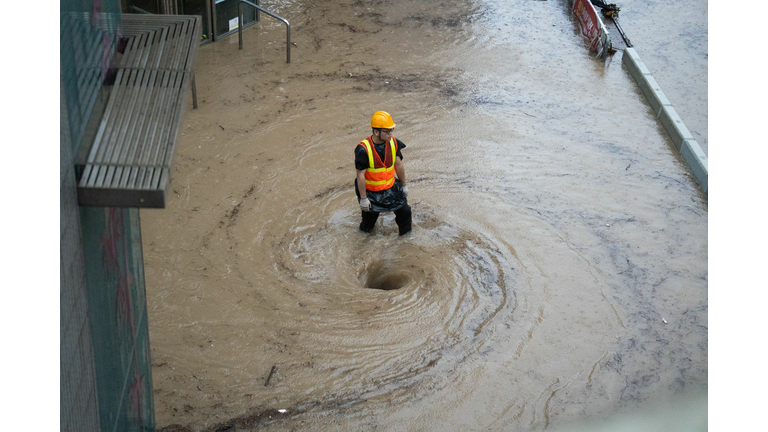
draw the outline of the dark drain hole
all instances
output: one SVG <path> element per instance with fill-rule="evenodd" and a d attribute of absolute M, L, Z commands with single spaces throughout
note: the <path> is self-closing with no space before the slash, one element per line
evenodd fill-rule
<path fill-rule="evenodd" d="M 366 287 L 374 289 L 387 290 L 393 290 L 401 288 L 407 285 L 408 281 L 408 277 L 404 275 L 388 275 L 380 278 L 370 279 L 366 285 Z"/>
<path fill-rule="evenodd" d="M 393 290 L 401 288 L 405 286 L 409 283 L 409 279 L 408 275 L 394 271 L 381 265 L 373 265 L 369 270 L 364 286 L 367 288 L 383 290 Z"/>

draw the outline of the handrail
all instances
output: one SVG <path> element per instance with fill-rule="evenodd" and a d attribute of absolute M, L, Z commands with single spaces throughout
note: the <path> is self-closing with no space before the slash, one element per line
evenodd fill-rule
<path fill-rule="evenodd" d="M 239 45 L 239 49 L 242 50 L 243 46 L 242 30 L 243 26 L 242 9 L 242 5 L 246 4 L 253 7 L 257 9 L 257 11 L 261 11 L 274 18 L 278 19 L 286 24 L 286 31 L 287 63 L 290 63 L 290 25 L 287 20 L 264 9 L 259 6 L 258 5 L 246 0 L 240 0 L 238 6 L 238 27 Z"/>
<path fill-rule="evenodd" d="M 131 5 L 131 8 L 139 12 L 140 13 L 144 14 L 148 14 L 152 15 L 152 13 L 140 8 L 133 5 Z"/>

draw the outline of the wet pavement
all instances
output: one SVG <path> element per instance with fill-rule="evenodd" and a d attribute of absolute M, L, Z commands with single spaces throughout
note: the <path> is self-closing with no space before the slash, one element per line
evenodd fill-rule
<path fill-rule="evenodd" d="M 188 111 L 183 121 L 172 184 L 174 196 L 165 210 L 142 210 L 142 220 L 157 424 L 166 430 L 500 430 L 561 429 L 707 389 L 708 334 L 707 202 L 616 54 L 607 64 L 592 58 L 564 1 L 309 1 L 263 2 L 263 6 L 292 21 L 291 64 L 285 64 L 285 29 L 276 21 L 265 21 L 244 31 L 244 50 L 238 51 L 237 35 L 200 48 L 196 72 L 200 109 Z M 414 232 L 399 238 L 393 215 L 382 215 L 372 236 L 357 231 L 360 215 L 353 188 L 353 146 L 371 133 L 367 123 L 375 110 L 390 111 L 398 125 L 393 134 L 407 144 L 404 156 L 414 220 Z M 630 27 L 629 5 L 622 5 L 622 24 L 645 61 L 641 32 Z M 663 79 L 657 78 L 676 105 Z"/>
<path fill-rule="evenodd" d="M 620 23 L 648 68 L 704 152 L 709 155 L 708 142 L 708 3 L 692 0 L 670 2 L 655 0 L 634 0 L 620 3 Z"/>

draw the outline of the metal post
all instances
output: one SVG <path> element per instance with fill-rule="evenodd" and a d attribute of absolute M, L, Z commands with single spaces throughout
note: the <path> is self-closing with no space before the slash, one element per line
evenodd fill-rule
<path fill-rule="evenodd" d="M 196 109 L 198 108 L 197 97 L 196 88 L 195 75 L 194 71 L 192 71 L 191 76 L 191 84 L 193 100 L 193 108 Z"/>
<path fill-rule="evenodd" d="M 242 9 L 243 3 L 241 0 L 238 4 L 238 34 L 239 46 L 239 50 L 242 50 L 243 46 L 242 30 L 243 24 Z"/>
<path fill-rule="evenodd" d="M 258 5 L 246 0 L 240 0 L 238 4 L 238 26 L 239 48 L 242 51 L 242 29 L 243 25 L 242 10 L 242 5 L 246 4 L 257 9 L 257 19 L 258 17 L 258 11 L 264 12 L 268 15 L 285 23 L 286 25 L 286 35 L 287 63 L 290 63 L 290 50 L 291 46 L 290 39 L 290 25 L 287 20 L 264 9 L 259 6 Z"/>

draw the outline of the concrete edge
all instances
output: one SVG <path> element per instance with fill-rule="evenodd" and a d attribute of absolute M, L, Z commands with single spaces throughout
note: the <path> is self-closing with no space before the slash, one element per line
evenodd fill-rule
<path fill-rule="evenodd" d="M 684 141 L 689 140 L 694 140 L 694 138 L 681 119 L 674 108 L 670 105 L 662 107 L 659 113 L 658 118 L 662 126 L 672 141 L 676 149 L 681 152 Z"/>
<path fill-rule="evenodd" d="M 685 140 L 682 147 L 681 154 L 684 160 L 691 170 L 694 177 L 701 187 L 704 192 L 708 194 L 708 159 L 696 140 Z"/>
<path fill-rule="evenodd" d="M 661 89 L 659 85 L 651 74 L 642 75 L 642 78 L 645 82 L 639 87 L 650 104 L 653 111 L 657 117 L 660 117 L 662 108 L 668 105 L 671 109 L 671 103 Z"/>
<path fill-rule="evenodd" d="M 628 69 L 633 78 L 637 81 L 639 81 L 643 75 L 650 75 L 650 71 L 648 69 L 642 61 L 634 48 L 627 48 L 624 50 L 624 54 L 622 58 L 622 62 Z"/>
<path fill-rule="evenodd" d="M 704 192 L 708 195 L 708 164 L 707 157 L 671 104 L 659 85 L 643 62 L 634 48 L 626 48 L 622 57 L 622 62 L 636 82 L 663 128 L 686 163 L 697 182 Z"/>

